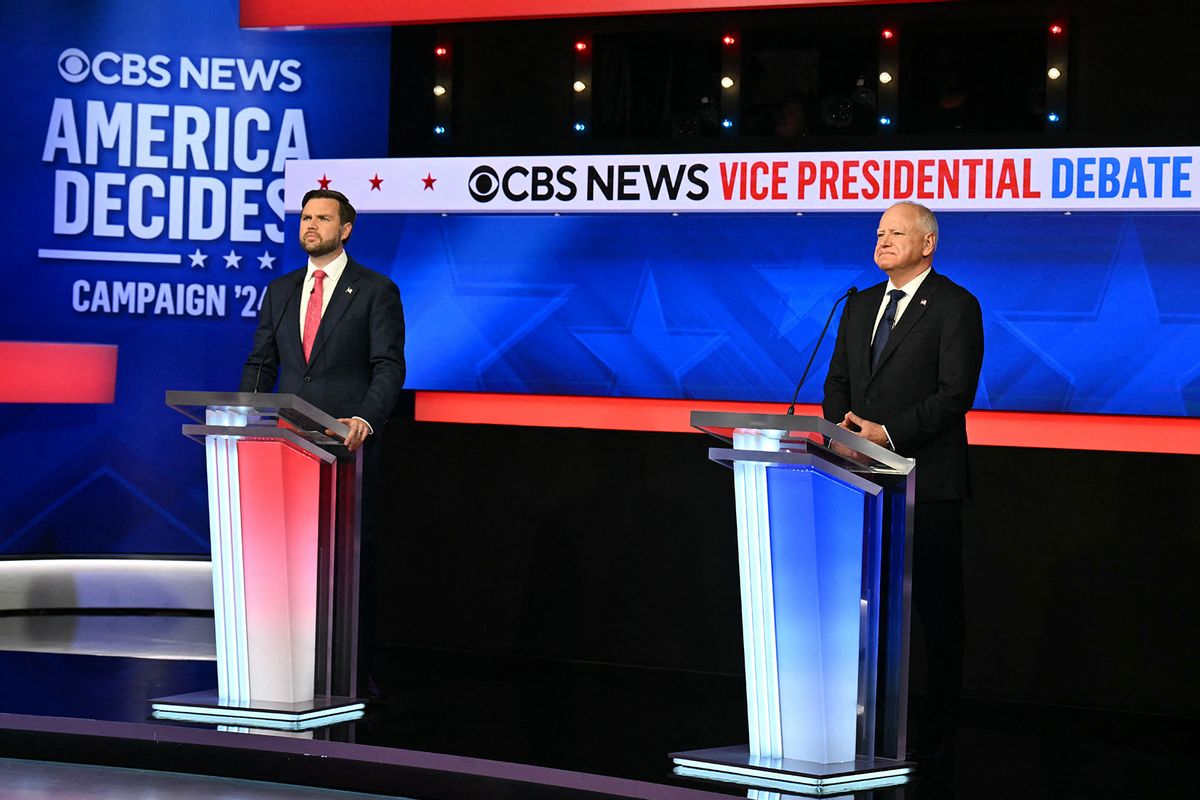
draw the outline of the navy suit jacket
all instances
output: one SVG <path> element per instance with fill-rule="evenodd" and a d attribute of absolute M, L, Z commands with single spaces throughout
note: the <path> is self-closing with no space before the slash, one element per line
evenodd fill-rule
<path fill-rule="evenodd" d="M 305 268 L 281 276 L 269 284 L 262 304 L 252 349 L 243 370 L 240 391 L 269 391 L 279 376 L 278 392 L 295 393 L 335 418 L 358 417 L 365 419 L 378 434 L 396 406 L 405 378 L 403 311 L 398 287 L 389 277 L 370 270 L 350 259 L 341 275 L 319 325 L 310 360 L 305 363 L 300 328 L 301 291 L 306 272 Z"/>
<path fill-rule="evenodd" d="M 823 409 L 825 418 L 837 424 L 849 412 L 886 426 L 897 453 L 916 459 L 916 493 L 918 501 L 957 500 L 969 495 L 965 415 L 973 404 L 982 364 L 984 345 L 980 305 L 972 294 L 940 274 L 931 272 L 908 303 L 876 365 L 872 369 L 870 352 L 876 317 L 884 296 L 886 281 L 851 297 L 844 309 L 826 382 Z"/>

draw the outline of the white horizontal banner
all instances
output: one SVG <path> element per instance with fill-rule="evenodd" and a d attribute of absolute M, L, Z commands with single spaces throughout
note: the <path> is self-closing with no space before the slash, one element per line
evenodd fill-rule
<path fill-rule="evenodd" d="M 304 192 L 322 186 L 344 192 L 359 211 L 429 213 L 778 212 L 878 210 L 900 200 L 914 200 L 940 211 L 1023 211 L 1200 210 L 1199 147 L 1120 148 L 792 153 L 420 158 L 290 161 L 285 170 L 285 205 L 288 212 L 298 212 Z"/>

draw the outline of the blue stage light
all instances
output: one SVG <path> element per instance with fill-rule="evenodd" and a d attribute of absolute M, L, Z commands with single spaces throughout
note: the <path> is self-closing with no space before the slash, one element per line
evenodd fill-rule
<path fill-rule="evenodd" d="M 1052 112 L 1048 114 L 1048 120 L 1052 123 L 1056 123 L 1060 121 L 1060 117 L 1056 112 Z"/>
<path fill-rule="evenodd" d="M 446 134 L 446 129 L 443 125 L 439 125 L 434 127 L 433 132 L 438 135 Z"/>
<path fill-rule="evenodd" d="M 722 120 L 721 124 L 723 128 L 729 129 L 733 127 L 733 121 L 727 118 Z"/>
<path fill-rule="evenodd" d="M 881 116 L 879 119 L 879 124 L 883 126 L 890 126 L 892 123 L 892 119 L 887 116 Z"/>
<path fill-rule="evenodd" d="M 574 124 L 574 130 L 577 132 L 582 132 L 586 131 L 586 126 L 583 122 L 578 122 Z"/>

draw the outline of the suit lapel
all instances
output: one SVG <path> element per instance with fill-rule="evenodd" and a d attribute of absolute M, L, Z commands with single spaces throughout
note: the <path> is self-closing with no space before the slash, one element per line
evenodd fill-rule
<path fill-rule="evenodd" d="M 872 378 L 886 362 L 919 320 L 926 312 L 940 286 L 941 276 L 932 271 L 922 283 L 920 288 L 909 302 L 900 320 L 893 329 L 883 350 L 872 371 Z"/>
<path fill-rule="evenodd" d="M 352 261 L 348 261 L 322 317 L 308 362 L 310 367 L 317 359 L 335 327 L 359 293 L 358 282 L 361 277 L 358 265 Z"/>
<path fill-rule="evenodd" d="M 282 317 L 277 317 L 274 323 L 279 327 L 276 338 L 281 360 L 290 363 L 303 363 L 302 341 L 300 332 L 299 309 L 302 302 L 302 290 L 306 269 L 301 269 L 294 272 L 294 280 L 287 290 L 286 300 L 282 312 Z M 282 353 L 285 348 L 288 352 L 287 357 Z"/>

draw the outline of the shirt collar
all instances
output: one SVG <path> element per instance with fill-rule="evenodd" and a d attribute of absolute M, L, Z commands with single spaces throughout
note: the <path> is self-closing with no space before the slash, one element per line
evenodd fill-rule
<path fill-rule="evenodd" d="M 313 273 L 318 269 L 322 269 L 326 274 L 327 285 L 332 285 L 337 283 L 348 262 L 348 256 L 344 248 L 341 253 L 330 263 L 322 267 L 316 267 L 310 258 L 308 262 L 305 278 L 305 283 L 311 283 L 313 280 Z"/>
<path fill-rule="evenodd" d="M 905 293 L 905 299 L 913 297 L 917 292 L 924 281 L 931 274 L 931 267 L 927 267 L 922 273 L 905 284 L 901 290 Z M 885 297 L 888 292 L 897 288 L 889 277 L 885 293 Z"/>

